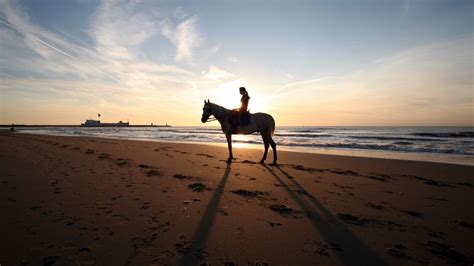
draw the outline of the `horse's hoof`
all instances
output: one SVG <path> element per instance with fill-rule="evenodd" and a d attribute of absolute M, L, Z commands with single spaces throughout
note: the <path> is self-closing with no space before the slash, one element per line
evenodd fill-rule
<path fill-rule="evenodd" d="M 272 166 L 278 166 L 278 163 L 275 161 L 270 164 Z"/>
<path fill-rule="evenodd" d="M 226 162 L 229 164 L 233 162 L 231 161 L 234 159 L 229 158 L 229 160 L 228 158 Z"/>
<path fill-rule="evenodd" d="M 265 164 L 265 162 L 266 161 L 262 160 L 261 159 L 260 164 Z"/>

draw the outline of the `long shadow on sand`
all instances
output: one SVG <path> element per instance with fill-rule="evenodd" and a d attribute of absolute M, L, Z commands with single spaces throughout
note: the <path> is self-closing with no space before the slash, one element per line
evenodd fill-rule
<path fill-rule="evenodd" d="M 285 188 L 290 196 L 304 212 L 308 214 L 308 218 L 313 225 L 321 234 L 326 241 L 335 243 L 341 246 L 343 250 L 338 254 L 341 262 L 346 265 L 387 265 L 384 261 L 366 245 L 350 232 L 343 223 L 325 207 L 312 195 L 307 191 L 285 171 L 278 166 L 274 167 L 277 169 L 302 192 L 305 197 L 298 195 L 285 184 L 278 174 L 273 170 L 264 164 L 263 166 L 270 174 L 274 176 L 279 183 Z"/>
<path fill-rule="evenodd" d="M 180 265 L 197 265 L 202 258 L 203 253 L 205 249 L 207 240 L 211 229 L 213 225 L 214 220 L 219 208 L 220 199 L 224 191 L 224 187 L 226 183 L 230 173 L 231 168 L 229 163 L 227 166 L 223 176 L 214 193 L 208 204 L 199 224 L 194 233 L 192 239 L 190 243 L 190 247 L 189 252 L 184 255 L 181 260 Z"/>

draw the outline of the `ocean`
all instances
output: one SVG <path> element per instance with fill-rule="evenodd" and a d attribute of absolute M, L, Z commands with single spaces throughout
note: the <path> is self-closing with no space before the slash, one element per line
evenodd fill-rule
<path fill-rule="evenodd" d="M 279 150 L 368 157 L 414 160 L 474 165 L 474 127 L 276 127 L 274 138 L 277 143 Z M 17 128 L 18 132 L 52 135 L 71 136 L 85 136 L 109 138 L 138 140 L 203 143 L 222 145 L 226 143 L 225 137 L 219 127 L 170 127 L 166 128 L 156 127 L 137 128 L 131 127 L 99 128 L 73 127 L 40 127 L 36 128 Z M 259 134 L 250 135 L 233 135 L 234 147 L 257 148 L 263 149 L 262 141 Z"/>

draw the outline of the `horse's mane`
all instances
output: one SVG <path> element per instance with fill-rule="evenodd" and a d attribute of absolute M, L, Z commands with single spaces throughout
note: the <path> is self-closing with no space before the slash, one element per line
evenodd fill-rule
<path fill-rule="evenodd" d="M 209 103 L 213 108 L 214 109 L 219 112 L 223 114 L 228 114 L 226 113 L 230 112 L 232 111 L 224 107 L 214 103 L 210 102 Z"/>

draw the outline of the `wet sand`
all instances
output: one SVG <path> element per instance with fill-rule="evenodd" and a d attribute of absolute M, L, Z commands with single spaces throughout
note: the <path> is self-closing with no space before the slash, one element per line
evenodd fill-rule
<path fill-rule="evenodd" d="M 472 264 L 474 256 L 474 213 L 471 208 L 474 201 L 474 167 L 435 163 L 284 152 L 279 153 L 279 166 L 259 165 L 262 150 L 234 148 L 236 160 L 231 164 L 226 164 L 227 148 L 209 145 L 133 141 L 95 138 L 46 136 L 2 132 L 0 136 L 0 166 L 1 242 L 0 265 L 33 264 L 61 264 L 142 265 L 159 264 L 186 265 L 204 263 L 216 265 L 279 265 L 329 265 Z"/>

